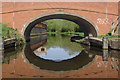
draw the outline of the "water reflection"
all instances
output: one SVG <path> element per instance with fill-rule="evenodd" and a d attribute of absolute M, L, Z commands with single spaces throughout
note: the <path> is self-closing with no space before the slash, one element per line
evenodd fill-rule
<path fill-rule="evenodd" d="M 3 57 L 2 63 L 5 64 L 9 64 L 10 62 L 10 60 L 17 59 L 17 58 L 22 51 L 23 47 L 24 46 L 19 46 L 15 48 L 13 48 L 5 49 L 3 53 L 5 54 L 2 55 Z"/>
<path fill-rule="evenodd" d="M 12 77 L 21 78 L 42 78 L 40 77 L 49 78 L 67 78 L 65 77 L 74 78 L 118 78 L 119 68 L 119 63 L 120 51 L 112 50 L 107 51 L 95 47 L 91 47 L 83 45 L 78 44 L 80 43 L 70 42 L 69 40 L 71 36 L 70 34 L 69 36 L 63 35 L 65 36 L 57 35 L 52 36 L 40 35 L 42 36 L 38 37 L 31 38 L 31 44 L 30 42 L 25 45 L 24 52 L 20 51 L 22 47 L 14 49 L 5 50 L 4 52 L 3 65 L 2 64 L 3 68 L 2 75 L 3 73 L 3 78 L 8 78 Z M 63 49 L 61 50 L 65 51 L 65 55 L 61 55 L 66 57 L 66 59 L 61 57 L 59 61 L 58 58 L 55 58 L 49 54 L 53 54 L 48 52 L 46 51 L 51 50 L 51 48 L 54 49 Z M 55 53 L 52 55 L 56 55 L 57 54 Z M 60 53 L 60 51 L 56 53 Z M 48 57 L 45 56 L 49 55 Z M 55 61 L 58 60 L 57 62 Z M 60 74 L 55 74 L 58 73 Z M 49 56 L 49 60 L 48 58 Z"/>
<path fill-rule="evenodd" d="M 74 57 L 75 57 L 80 54 L 80 53 L 83 49 L 81 45 L 76 43 L 74 43 L 70 41 L 70 37 L 69 36 L 61 35 L 55 35 L 57 36 L 53 35 L 55 36 L 51 35 L 47 35 L 47 42 L 45 45 L 44 43 L 42 47 L 41 45 L 38 49 L 34 50 L 34 53 L 41 58 L 51 60 L 58 62 L 64 60 L 70 59 Z M 33 41 L 32 38 L 31 40 Z"/>
<path fill-rule="evenodd" d="M 95 55 L 94 55 L 91 57 L 90 58 L 88 53 L 87 55 L 86 53 L 83 49 L 80 54 L 75 57 L 71 59 L 65 60 L 58 62 L 53 61 L 51 60 L 40 58 L 40 57 L 35 55 L 30 48 L 30 46 L 31 45 L 27 44 L 25 50 L 24 49 L 25 56 L 27 60 L 28 61 L 33 65 L 37 67 L 39 67 L 39 69 L 49 70 L 56 71 L 64 71 L 75 70 L 79 70 L 77 69 L 84 67 L 82 66 L 87 66 L 87 64 L 88 64 L 94 60 L 95 59 Z"/>
<path fill-rule="evenodd" d="M 88 67 L 88 65 L 92 64 L 92 62 L 97 58 L 97 54 L 98 55 L 102 56 L 103 61 L 108 61 L 108 57 L 111 57 L 109 56 L 108 55 L 108 50 L 106 51 L 107 50 L 102 50 L 94 47 L 90 47 L 83 45 L 77 44 L 79 43 L 71 42 L 70 39 L 71 35 L 68 36 L 64 35 L 60 36 L 62 35 L 47 35 L 47 38 L 43 38 L 46 40 L 41 40 L 40 42 L 36 44 L 30 43 L 27 44 L 25 50 L 24 50 L 25 52 L 24 53 L 27 60 L 32 64 L 40 69 L 56 71 L 64 71 L 77 70 L 83 68 Z M 37 40 L 37 38 L 33 40 L 31 37 L 31 41 L 34 42 L 34 40 Z M 101 63 L 98 63 L 98 67 L 100 67 Z M 44 36 L 46 35 L 41 35 L 41 37 Z M 116 53 L 118 53 L 117 51 Z M 31 45 L 32 44 L 34 45 Z M 107 66 L 107 63 L 106 64 Z"/>
<path fill-rule="evenodd" d="M 58 47 L 54 48 L 51 48 L 47 50 L 47 55 L 42 56 L 37 54 L 36 53 L 35 51 L 34 51 L 37 56 L 39 56 L 41 58 L 51 60 L 58 62 L 64 60 L 70 59 L 78 55 L 79 55 L 79 51 L 78 53 L 74 53 L 74 55 L 70 55 L 69 52 L 70 51 L 66 51 L 62 48 Z M 42 52 L 42 51 L 41 50 L 41 52 Z M 43 54 L 44 54 L 44 53 L 43 52 Z"/>

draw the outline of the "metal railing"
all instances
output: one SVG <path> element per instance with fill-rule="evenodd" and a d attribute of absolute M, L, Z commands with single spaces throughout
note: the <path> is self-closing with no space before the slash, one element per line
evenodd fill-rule
<path fill-rule="evenodd" d="M 114 21 L 113 19 L 111 30 L 112 35 L 115 33 L 118 28 L 119 24 L 119 15 Z M 117 22 L 117 23 L 114 22 L 118 21 Z"/>

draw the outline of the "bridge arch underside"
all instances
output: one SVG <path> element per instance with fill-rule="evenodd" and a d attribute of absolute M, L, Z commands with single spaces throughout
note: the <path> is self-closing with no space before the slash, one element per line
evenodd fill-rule
<path fill-rule="evenodd" d="M 35 18 L 26 24 L 24 28 L 22 33 L 24 36 L 26 40 L 30 40 L 30 33 L 32 29 L 34 26 L 35 25 L 46 20 L 53 19 L 63 19 L 68 20 L 74 22 L 80 26 L 83 31 L 86 37 L 87 36 L 91 33 L 92 35 L 96 37 L 97 36 L 99 35 L 99 31 L 96 25 L 91 21 L 83 16 L 77 14 L 62 12 L 57 12 L 53 13 L 50 13 L 42 15 L 39 16 Z"/>

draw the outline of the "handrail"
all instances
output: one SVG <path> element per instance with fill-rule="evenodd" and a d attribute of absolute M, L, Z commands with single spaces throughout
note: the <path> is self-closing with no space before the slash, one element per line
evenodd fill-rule
<path fill-rule="evenodd" d="M 116 23 L 118 24 L 113 25 L 113 29 L 114 28 L 119 25 L 119 22 Z"/>
<path fill-rule="evenodd" d="M 115 20 L 112 21 L 112 25 L 113 25 L 115 21 L 119 19 L 119 15 Z"/>
<path fill-rule="evenodd" d="M 112 26 L 112 30 L 111 28 L 112 36 L 115 32 L 115 28 L 116 30 L 118 25 L 119 27 L 119 15 L 114 21 L 113 19 Z M 114 25 L 115 21 L 117 21 L 116 25 L 115 23 Z"/>

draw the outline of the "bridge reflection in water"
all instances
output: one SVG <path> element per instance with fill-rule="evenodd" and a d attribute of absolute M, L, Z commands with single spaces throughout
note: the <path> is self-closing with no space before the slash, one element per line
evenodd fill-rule
<path fill-rule="evenodd" d="M 119 55 L 118 55 L 120 52 L 112 50 L 113 51 L 104 51 L 94 47 L 90 47 L 83 45 L 77 44 L 79 43 L 70 42 L 70 35 L 68 36 L 53 35 L 49 37 L 49 34 L 48 36 L 44 35 L 44 36 L 37 37 L 35 38 L 31 38 L 31 42 L 27 43 L 23 52 L 23 54 L 21 50 L 20 54 L 16 54 L 18 50 L 16 51 L 10 52 L 13 54 L 9 55 L 5 55 L 3 61 L 3 69 L 2 74 L 3 72 L 3 78 L 68 78 L 66 77 L 71 78 L 118 78 L 119 67 L 118 66 L 119 60 L 118 62 Z M 48 54 L 53 54 L 47 51 L 49 51 L 52 47 L 53 49 L 57 48 L 55 47 L 64 49 L 68 54 L 67 56 L 73 56 L 60 60 L 61 61 L 56 61 L 57 57 L 53 60 Z M 39 54 L 38 52 L 45 52 Z M 104 53 L 107 53 L 107 55 L 104 55 Z M 17 55 L 18 56 L 14 57 L 13 56 Z M 62 54 L 62 55 L 66 57 L 65 55 Z M 7 54 L 7 52 L 4 53 Z M 67 41 L 68 43 L 65 42 Z M 47 59 L 46 57 L 47 55 Z M 72 53 L 69 53 L 70 52 Z M 12 59 L 11 57 L 12 56 Z M 51 58 L 48 58 L 49 57 Z"/>

